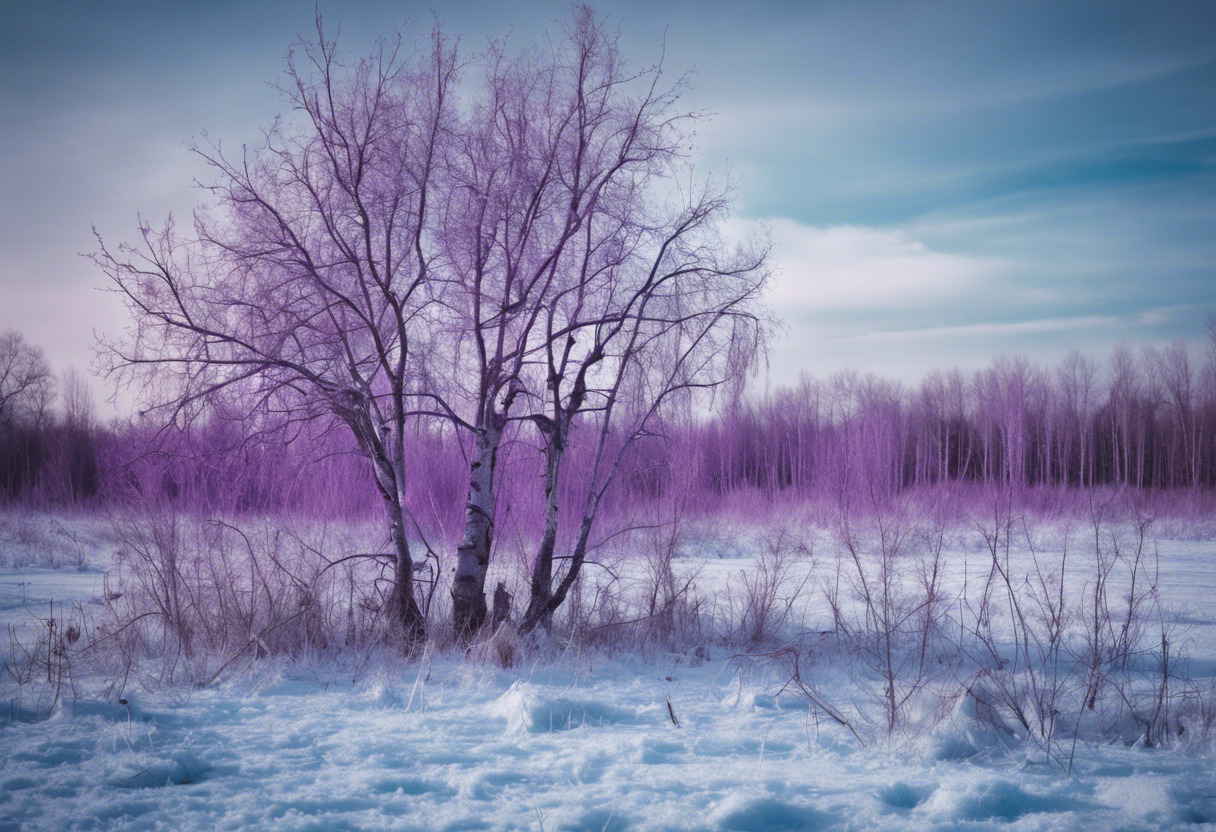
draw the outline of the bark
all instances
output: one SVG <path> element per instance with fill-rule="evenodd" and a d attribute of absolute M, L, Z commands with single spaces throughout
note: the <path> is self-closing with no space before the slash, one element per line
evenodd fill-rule
<path fill-rule="evenodd" d="M 519 629 L 526 634 L 540 624 L 548 628 L 551 618 L 552 609 L 549 605 L 552 595 L 553 560 L 558 530 L 558 494 L 557 485 L 560 469 L 561 449 L 550 444 L 547 448 L 545 485 L 546 499 L 545 523 L 531 578 L 529 603 Z"/>
<path fill-rule="evenodd" d="M 390 536 L 394 547 L 395 580 L 391 589 L 390 604 L 390 611 L 402 629 L 408 649 L 425 641 L 425 621 L 416 600 L 413 588 L 413 562 L 405 530 L 404 513 L 399 503 L 391 508 Z"/>
<path fill-rule="evenodd" d="M 598 500 L 595 500 L 595 506 L 583 517 L 574 546 L 571 553 L 569 567 L 565 575 L 552 595 L 547 605 L 549 613 L 557 609 L 565 600 L 569 592 L 581 573 L 581 568 L 584 563 L 589 537 L 594 520 L 595 513 L 598 508 Z"/>
<path fill-rule="evenodd" d="M 395 446 L 392 436 L 382 436 L 375 430 L 371 416 L 362 398 L 354 397 L 351 402 L 338 406 L 335 411 L 351 430 L 364 454 L 370 459 L 378 490 L 384 502 L 389 524 L 390 539 L 393 545 L 394 579 L 388 602 L 390 616 L 401 628 L 407 650 L 411 650 L 425 640 L 425 620 L 415 598 L 413 579 L 413 562 L 406 531 L 404 500 L 405 471 L 400 437 Z M 389 459 L 390 451 L 395 458 L 395 462 Z"/>
<path fill-rule="evenodd" d="M 510 618 L 512 601 L 511 593 L 506 588 L 505 583 L 500 581 L 494 593 L 491 617 L 491 627 L 495 632 Z"/>
<path fill-rule="evenodd" d="M 480 430 L 475 439 L 466 509 L 465 529 L 461 543 L 457 546 L 457 560 L 452 590 L 454 627 L 458 638 L 468 641 L 485 625 L 488 611 L 485 595 L 485 583 L 493 537 L 495 493 L 494 488 L 494 474 L 497 451 L 502 430 L 501 425 L 494 424 Z"/>
<path fill-rule="evenodd" d="M 527 633 L 543 622 L 547 622 L 550 617 L 562 604 L 581 573 L 581 568 L 584 563 L 590 534 L 599 502 L 598 498 L 593 497 L 582 519 L 570 557 L 569 565 L 564 576 L 555 589 L 550 590 L 551 583 L 545 583 L 545 590 L 541 596 L 534 593 L 530 602 L 529 608 L 520 626 L 520 633 Z"/>

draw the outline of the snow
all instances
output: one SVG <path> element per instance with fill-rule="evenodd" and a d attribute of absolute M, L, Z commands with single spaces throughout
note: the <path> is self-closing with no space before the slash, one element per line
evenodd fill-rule
<path fill-rule="evenodd" d="M 1208 748 L 1152 750 L 1136 744 L 1081 742 L 1070 777 L 1036 750 L 973 718 L 974 700 L 964 697 L 933 731 L 863 747 L 843 728 L 818 715 L 762 668 L 731 660 L 731 647 L 686 652 L 563 650 L 556 645 L 507 670 L 442 653 L 411 663 L 386 657 L 357 679 L 338 662 L 291 663 L 269 657 L 246 673 L 207 688 L 125 692 L 123 702 L 88 684 L 48 715 L 17 707 L 0 708 L 0 829 L 44 830 L 161 829 L 360 830 L 530 829 L 567 830 L 1174 829 L 1216 824 L 1216 771 Z M 1216 658 L 1216 561 L 1211 540 L 1161 540 L 1163 594 L 1187 623 L 1192 674 L 1211 674 Z M 5 621 L 27 620 L 53 598 L 83 600 L 100 591 L 100 573 L 66 563 L 55 569 L 25 565 L 0 573 L 0 601 Z M 699 586 L 721 584 L 753 564 L 745 546 L 723 558 L 715 551 L 680 559 L 680 569 L 697 571 Z M 830 673 L 820 681 L 834 695 L 845 696 Z"/>
<path fill-rule="evenodd" d="M 11 722 L 1 730 L 0 818 L 12 829 L 538 829 L 934 829 L 1177 828 L 1179 824 L 1216 822 L 1216 777 L 1207 758 L 1117 746 L 1089 747 L 1072 779 L 1015 751 L 991 754 L 979 762 L 938 757 L 933 743 L 905 749 L 864 750 L 828 725 L 815 726 L 798 702 L 728 695 L 737 682 L 723 677 L 717 660 L 693 667 L 679 656 L 651 663 L 609 662 L 576 682 L 571 668 L 530 671 L 525 681 L 505 671 L 475 671 L 455 662 L 432 667 L 424 707 L 406 710 L 414 671 L 388 682 L 288 678 L 242 687 L 198 691 L 177 705 L 156 697 L 134 699 L 128 707 L 85 702 L 40 723 Z M 667 696 L 681 723 L 673 726 L 666 712 Z"/>

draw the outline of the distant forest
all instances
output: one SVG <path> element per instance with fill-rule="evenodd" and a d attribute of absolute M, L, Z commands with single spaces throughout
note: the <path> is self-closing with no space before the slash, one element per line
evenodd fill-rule
<path fill-rule="evenodd" d="M 611 499 L 619 507 L 636 507 L 666 496 L 705 513 L 738 494 L 809 499 L 857 488 L 886 494 L 952 482 L 1074 489 L 1101 487 L 1212 489 L 1216 484 L 1216 329 L 1201 356 L 1181 340 L 1163 348 L 1118 346 L 1104 363 L 1074 351 L 1055 367 L 1041 367 L 1022 357 L 999 357 L 986 369 L 970 374 L 955 370 L 930 373 L 917 387 L 853 371 L 821 379 L 805 375 L 798 386 L 672 409 L 658 430 L 633 447 Z M 39 350 L 14 332 L 0 336 L 0 503 L 41 508 L 98 506 L 136 494 L 203 512 L 299 511 L 338 517 L 366 516 L 381 510 L 379 499 L 347 437 L 320 422 L 304 425 L 249 424 L 216 412 L 183 428 L 98 419 L 84 379 L 73 371 L 56 377 Z M 464 497 L 467 450 L 452 430 L 419 420 L 410 447 L 409 504 L 419 521 L 439 529 L 458 528 Z M 505 513 L 526 518 L 544 510 L 538 484 L 544 467 L 531 423 L 516 423 L 499 468 Z M 576 451 L 562 487 L 577 491 L 581 479 Z"/>

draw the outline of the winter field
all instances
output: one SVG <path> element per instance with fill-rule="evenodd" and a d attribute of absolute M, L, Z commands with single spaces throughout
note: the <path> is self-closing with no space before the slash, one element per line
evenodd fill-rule
<path fill-rule="evenodd" d="M 744 525 L 674 524 L 617 538 L 601 547 L 576 600 L 582 612 L 557 620 L 547 638 L 523 642 L 506 626 L 464 651 L 435 634 L 422 656 L 403 657 L 385 641 L 355 636 L 376 628 L 362 563 L 315 569 L 310 610 L 264 568 L 267 556 L 298 577 L 321 551 L 340 553 L 376 543 L 366 529 L 279 529 L 269 521 L 233 528 L 158 518 L 127 523 L 23 513 L 0 514 L 0 622 L 6 630 L 0 736 L 0 829 L 251 829 L 278 830 L 477 829 L 611 830 L 642 829 L 1173 829 L 1216 824 L 1216 698 L 1216 528 L 1204 521 L 1058 519 L 1031 524 L 994 504 L 992 516 L 936 523 L 887 511 L 849 521 Z M 497 576 L 523 598 L 520 563 L 500 553 Z M 154 613 L 168 574 L 178 575 L 182 598 Z M 443 619 L 441 583 L 429 616 Z"/>

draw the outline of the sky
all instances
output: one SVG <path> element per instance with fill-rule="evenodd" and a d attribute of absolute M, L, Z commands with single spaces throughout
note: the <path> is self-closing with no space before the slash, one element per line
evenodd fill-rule
<path fill-rule="evenodd" d="M 733 229 L 768 228 L 779 274 L 769 299 L 785 324 L 771 346 L 768 384 L 791 385 L 803 371 L 822 377 L 846 367 L 915 383 L 933 368 L 981 369 L 1000 353 L 1019 353 L 1049 365 L 1075 347 L 1103 361 L 1116 343 L 1163 344 L 1182 337 L 1202 349 L 1207 315 L 1216 312 L 1216 3 L 1043 2 L 833 2 L 613 2 L 594 5 L 619 26 L 626 56 L 640 66 L 661 58 L 670 77 L 690 74 L 686 105 L 712 115 L 697 128 L 698 170 L 732 177 L 738 187 Z M 121 334 L 125 314 L 94 265 L 80 255 L 95 250 L 94 227 L 111 243 L 134 238 L 138 215 L 158 223 L 169 211 L 185 218 L 202 197 L 193 180 L 207 175 L 185 146 L 205 134 L 229 146 L 256 145 L 262 128 L 285 108 L 270 84 L 282 73 L 285 48 L 313 28 L 313 2 L 24 3 L 0 0 L 0 329 L 18 329 L 58 368 L 90 369 L 96 333 Z M 504 34 L 521 47 L 534 42 L 566 12 L 565 2 L 496 3 L 322 2 L 326 24 L 341 23 L 344 49 L 358 55 L 399 24 L 408 38 L 424 34 L 436 18 L 471 51 Z M 93 388 L 103 400 L 110 389 L 98 379 Z"/>

